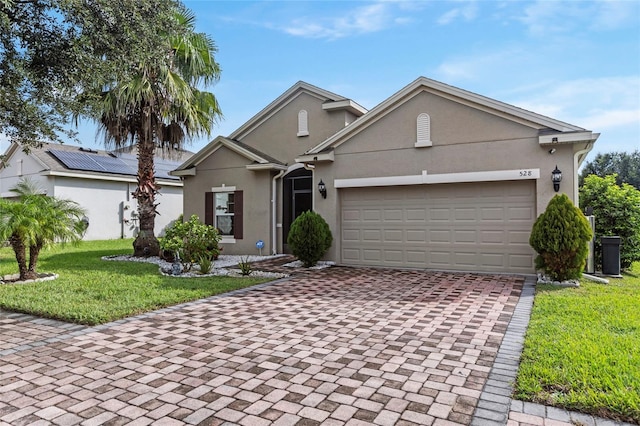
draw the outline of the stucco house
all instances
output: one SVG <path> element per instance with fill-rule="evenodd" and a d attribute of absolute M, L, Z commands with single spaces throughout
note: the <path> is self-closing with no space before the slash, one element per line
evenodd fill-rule
<path fill-rule="evenodd" d="M 55 144 L 43 143 L 41 147 L 31 148 L 29 154 L 25 153 L 20 146 L 14 143 L 5 152 L 5 166 L 0 166 L 0 197 L 11 198 L 16 196 L 10 190 L 22 178 L 28 178 L 50 195 L 75 201 L 87 210 L 86 220 L 89 224 L 84 239 L 89 240 L 127 238 L 135 237 L 138 231 L 137 204 L 131 193 L 136 189 L 137 159 L 135 154 L 126 150 L 111 152 L 64 144 Z M 170 158 L 157 157 L 155 161 L 157 181 L 161 187 L 161 193 L 157 198 L 159 215 L 155 217 L 155 235 L 161 235 L 165 227 L 177 219 L 182 212 L 182 199 L 183 183 L 179 178 L 169 175 L 170 171 L 178 166 L 194 153 L 185 151 L 177 152 Z"/>
<path fill-rule="evenodd" d="M 578 204 L 577 170 L 600 135 L 592 131 L 526 110 L 421 76 L 369 111 L 351 100 L 300 81 L 227 137 L 219 136 L 171 173 L 184 181 L 184 216 L 195 214 L 221 229 L 225 253 L 245 254 L 256 252 L 256 241 L 264 241 L 264 250 L 275 253 L 287 252 L 286 240 L 291 222 L 302 212 L 311 208 L 324 217 L 331 229 L 335 240 L 325 258 L 346 265 L 428 268 L 447 270 L 534 273 L 534 253 L 528 243 L 531 226 L 555 193 L 552 172 L 561 171 L 562 180 L 554 185 Z"/>

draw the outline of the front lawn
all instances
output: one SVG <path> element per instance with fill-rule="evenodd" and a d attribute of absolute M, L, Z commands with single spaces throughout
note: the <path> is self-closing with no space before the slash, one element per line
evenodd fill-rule
<path fill-rule="evenodd" d="M 178 278 L 159 275 L 158 265 L 134 262 L 102 261 L 101 256 L 132 253 L 132 239 L 125 240 L 87 241 L 76 247 L 71 245 L 57 246 L 42 252 L 38 266 L 38 272 L 54 272 L 60 275 L 57 280 L 22 284 L 0 284 L 0 308 L 64 321 L 90 325 L 96 325 L 145 312 L 258 284 L 269 280 L 247 277 L 226 277 Z M 11 248 L 1 248 L 0 253 L 0 275 L 17 273 L 17 263 Z"/>
<path fill-rule="evenodd" d="M 609 284 L 600 284 L 582 280 L 580 288 L 559 288 L 551 286 L 537 286 L 533 310 L 517 379 L 515 394 L 516 398 L 588 413 L 599 416 L 640 424 L 640 263 L 636 263 L 633 270 L 622 279 L 611 279 Z"/>

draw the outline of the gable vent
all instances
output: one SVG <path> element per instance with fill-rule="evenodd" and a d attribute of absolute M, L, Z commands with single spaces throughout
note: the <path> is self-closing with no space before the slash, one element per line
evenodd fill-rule
<path fill-rule="evenodd" d="M 430 130 L 431 125 L 430 120 L 430 116 L 426 113 L 420 113 L 417 118 L 417 139 L 414 147 L 427 147 L 432 146 L 432 143 L 430 135 Z"/>
<path fill-rule="evenodd" d="M 298 130 L 297 135 L 298 137 L 307 136 L 309 135 L 308 126 L 308 115 L 306 110 L 300 110 L 298 114 Z"/>

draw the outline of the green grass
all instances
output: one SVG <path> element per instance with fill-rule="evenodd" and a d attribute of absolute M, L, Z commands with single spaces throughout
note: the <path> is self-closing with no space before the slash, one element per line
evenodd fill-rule
<path fill-rule="evenodd" d="M 22 284 L 0 285 L 0 308 L 79 324 L 94 325 L 104 323 L 145 312 L 258 284 L 269 280 L 247 277 L 221 277 L 183 278 L 161 276 L 155 264 L 101 260 L 101 256 L 132 253 L 132 239 L 82 242 L 77 248 L 71 245 L 57 246 L 42 252 L 38 266 L 38 272 L 53 272 L 60 275 L 57 280 Z M 17 273 L 17 264 L 11 248 L 1 248 L 0 253 L 0 275 Z"/>
<path fill-rule="evenodd" d="M 523 400 L 532 401 L 624 421 L 640 424 L 640 263 L 636 263 L 633 270 L 621 279 L 611 279 L 609 284 L 600 284 L 583 280 L 580 288 L 558 288 L 551 286 L 538 286 L 516 385 L 515 398 Z"/>

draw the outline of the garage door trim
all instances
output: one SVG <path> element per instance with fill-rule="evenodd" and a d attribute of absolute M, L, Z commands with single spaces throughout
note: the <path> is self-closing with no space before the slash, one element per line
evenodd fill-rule
<path fill-rule="evenodd" d="M 415 185 L 432 184 L 455 183 L 466 183 L 498 181 L 531 180 L 540 178 L 540 168 L 530 168 L 528 169 L 500 170 L 473 172 L 449 173 L 429 175 L 426 170 L 423 170 L 421 175 L 391 176 L 385 177 L 350 178 L 346 179 L 334 179 L 334 188 L 349 188 L 383 186 Z"/>

